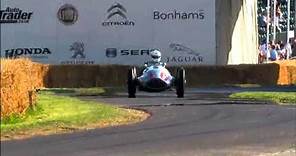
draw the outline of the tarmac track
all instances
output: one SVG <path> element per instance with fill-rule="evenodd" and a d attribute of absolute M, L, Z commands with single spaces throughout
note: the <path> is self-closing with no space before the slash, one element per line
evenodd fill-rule
<path fill-rule="evenodd" d="M 1 142 L 1 155 L 6 156 L 20 156 L 18 155 L 31 156 L 55 155 L 62 156 L 141 156 L 145 155 L 154 156 L 188 156 L 211 155 L 225 156 L 232 155 L 259 155 L 263 153 L 272 153 L 296 147 L 296 106 L 280 106 L 265 102 L 238 100 L 231 100 L 227 98 L 227 93 L 222 91 L 214 92 L 202 92 L 199 90 L 192 89 L 187 91 L 185 99 L 178 99 L 173 92 L 157 93 L 139 93 L 137 99 L 127 99 L 125 92 L 111 97 L 82 97 L 86 100 L 94 100 L 132 108 L 143 109 L 151 113 L 151 117 L 144 122 L 132 125 L 92 130 L 70 134 L 55 135 L 39 137 L 23 140 Z"/>

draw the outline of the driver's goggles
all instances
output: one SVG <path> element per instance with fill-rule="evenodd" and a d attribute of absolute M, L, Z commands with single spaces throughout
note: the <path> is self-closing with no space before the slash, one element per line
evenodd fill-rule
<path fill-rule="evenodd" d="M 152 56 L 153 59 L 157 59 L 161 57 L 159 56 Z"/>

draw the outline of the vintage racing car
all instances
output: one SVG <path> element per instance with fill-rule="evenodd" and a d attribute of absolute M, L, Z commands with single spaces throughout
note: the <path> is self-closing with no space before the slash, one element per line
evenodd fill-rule
<path fill-rule="evenodd" d="M 128 70 L 127 84 L 128 86 L 128 97 L 131 98 L 136 98 L 136 94 L 137 86 L 140 91 L 155 92 L 159 92 L 164 91 L 170 89 L 173 87 L 177 88 L 176 89 L 176 93 L 178 98 L 183 98 L 184 96 L 184 89 L 186 81 L 185 78 L 185 71 L 182 67 L 177 69 L 177 73 L 175 77 L 172 76 L 165 66 L 165 63 L 156 63 L 158 64 L 149 65 L 145 64 L 145 69 L 138 76 L 136 71 L 136 67 L 133 67 Z"/>

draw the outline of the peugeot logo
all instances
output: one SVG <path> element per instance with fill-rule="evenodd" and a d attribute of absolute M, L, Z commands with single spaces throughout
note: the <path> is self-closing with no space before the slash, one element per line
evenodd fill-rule
<path fill-rule="evenodd" d="M 70 4 L 66 4 L 62 6 L 58 11 L 58 15 L 57 15 L 59 20 L 64 24 L 67 25 L 71 25 L 75 23 L 78 19 L 78 12 L 74 6 Z"/>
<path fill-rule="evenodd" d="M 121 4 L 117 3 L 113 4 L 107 11 L 107 13 L 108 13 L 110 14 L 106 17 L 109 19 L 114 16 L 117 15 L 121 16 L 122 18 L 127 19 L 126 15 L 125 14 L 127 11 Z"/>
<path fill-rule="evenodd" d="M 84 43 L 80 42 L 74 42 L 70 47 L 70 48 L 69 50 L 74 52 L 74 54 L 72 56 L 73 59 L 76 59 L 78 56 L 79 54 L 81 59 L 82 57 L 82 59 L 85 58 L 84 49 Z"/>

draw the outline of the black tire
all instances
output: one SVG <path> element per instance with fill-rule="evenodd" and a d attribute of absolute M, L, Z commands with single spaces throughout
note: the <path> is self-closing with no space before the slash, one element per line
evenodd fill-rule
<path fill-rule="evenodd" d="M 128 70 L 128 83 L 127 81 L 128 87 L 128 97 L 131 98 L 135 98 L 136 96 L 136 79 L 137 77 L 136 68 L 134 67 Z"/>
<path fill-rule="evenodd" d="M 176 85 L 176 93 L 178 98 L 183 98 L 184 96 L 184 90 L 186 81 L 185 76 L 185 70 L 182 68 L 181 68 L 177 70 L 177 74 Z"/>

